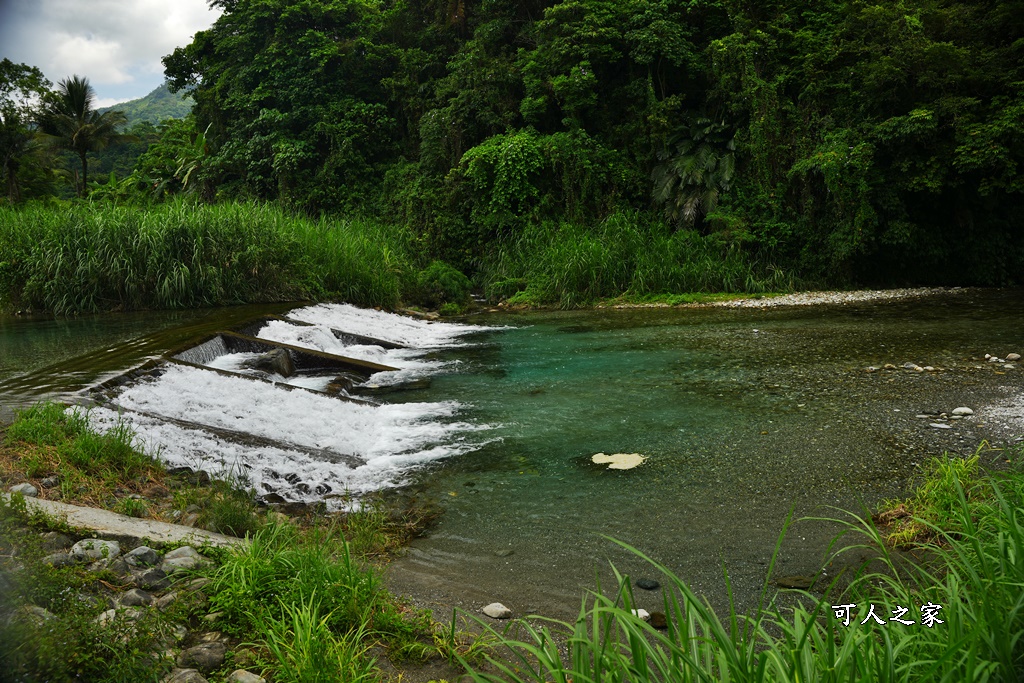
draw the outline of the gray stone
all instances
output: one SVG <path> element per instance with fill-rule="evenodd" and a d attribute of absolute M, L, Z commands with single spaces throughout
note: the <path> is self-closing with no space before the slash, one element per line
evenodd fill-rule
<path fill-rule="evenodd" d="M 971 408 L 967 407 L 956 407 L 952 412 L 952 416 L 969 416 L 974 414 L 974 412 Z"/>
<path fill-rule="evenodd" d="M 41 486 L 48 489 L 57 487 L 60 483 L 60 478 L 55 475 L 43 478 L 40 482 Z"/>
<path fill-rule="evenodd" d="M 26 498 L 27 510 L 31 513 L 39 512 L 58 519 L 65 519 L 68 525 L 75 528 L 88 529 L 96 536 L 116 539 L 131 547 L 147 542 L 152 546 L 193 541 L 221 547 L 242 544 L 244 540 L 200 529 L 191 529 L 168 523 L 145 519 L 127 517 L 110 511 L 73 505 L 56 501 L 33 498 Z M 5 492 L 0 494 L 0 500 L 5 500 L 10 496 Z"/>
<path fill-rule="evenodd" d="M 227 683 L 265 683 L 265 679 L 255 674 L 243 669 L 238 669 L 229 674 L 226 679 Z"/>
<path fill-rule="evenodd" d="M 157 552 L 147 546 L 140 546 L 125 554 L 124 558 L 125 562 L 130 566 L 135 568 L 156 565 L 159 561 L 159 556 Z"/>
<path fill-rule="evenodd" d="M 73 546 L 70 553 L 75 560 L 80 562 L 93 561 L 101 559 L 108 559 L 112 560 L 120 555 L 120 544 L 116 541 L 110 541 L 94 538 L 80 541 Z"/>
<path fill-rule="evenodd" d="M 1006 355 L 1005 360 L 1012 362 L 1015 362 L 1021 360 L 1021 355 L 1018 353 L 1010 353 Z"/>
<path fill-rule="evenodd" d="M 145 590 L 152 591 L 159 591 L 164 590 L 170 587 L 170 581 L 167 577 L 167 574 L 161 568 L 152 568 L 137 572 L 133 572 L 134 582 L 136 586 Z"/>
<path fill-rule="evenodd" d="M 164 611 L 177 600 L 178 596 L 177 591 L 172 591 L 156 599 L 153 604 L 158 610 Z"/>
<path fill-rule="evenodd" d="M 38 489 L 30 483 L 24 483 L 12 486 L 8 489 L 12 493 L 19 493 L 25 497 L 38 497 Z"/>
<path fill-rule="evenodd" d="M 182 667 L 192 667 L 204 673 L 208 673 L 224 664 L 226 653 L 226 646 L 220 642 L 208 642 L 189 648 L 180 654 L 177 664 Z"/>
<path fill-rule="evenodd" d="M 224 616 L 224 612 L 217 611 L 208 614 L 202 617 L 202 620 L 210 624 L 214 623 L 220 620 Z"/>
<path fill-rule="evenodd" d="M 56 616 L 44 608 L 34 605 L 26 605 L 17 610 L 15 615 L 15 619 L 26 623 L 30 623 L 38 627 L 51 620 L 56 619 Z"/>
<path fill-rule="evenodd" d="M 656 580 L 645 578 L 641 578 L 636 580 L 636 586 L 644 590 L 655 590 L 660 587 L 660 583 Z"/>
<path fill-rule="evenodd" d="M 295 367 L 289 352 L 284 349 L 275 349 L 243 363 L 243 367 L 246 367 L 280 375 L 284 377 L 291 377 L 295 372 Z"/>
<path fill-rule="evenodd" d="M 207 679 L 195 669 L 174 669 L 168 676 L 163 679 L 163 683 L 208 683 Z"/>
<path fill-rule="evenodd" d="M 75 560 L 67 553 L 63 552 L 58 552 L 45 556 L 42 560 L 43 563 L 53 567 L 63 567 L 75 564 Z"/>
<path fill-rule="evenodd" d="M 56 551 L 63 550 L 72 546 L 72 539 L 61 533 L 52 531 L 46 533 L 41 536 L 42 544 L 42 549 Z"/>
<path fill-rule="evenodd" d="M 153 602 L 153 596 L 148 592 L 135 588 L 126 592 L 120 597 L 119 602 L 122 606 L 150 606 Z"/>
<path fill-rule="evenodd" d="M 115 620 L 137 621 L 142 614 L 142 610 L 137 607 L 127 607 L 119 609 L 110 609 L 103 612 L 94 619 L 94 622 L 102 626 L 110 625 Z"/>
<path fill-rule="evenodd" d="M 164 557 L 165 560 L 172 559 L 187 558 L 191 558 L 198 561 L 204 559 L 202 555 L 191 546 L 186 545 L 167 552 Z"/>
<path fill-rule="evenodd" d="M 952 429 L 951 425 L 939 423 L 930 423 L 929 426 L 933 428 L 940 429 Z"/>
<path fill-rule="evenodd" d="M 496 619 L 506 619 L 512 617 L 512 610 L 500 603 L 496 602 L 488 605 L 482 608 L 482 612 L 487 616 Z"/>
<path fill-rule="evenodd" d="M 201 564 L 206 562 L 206 559 L 190 546 L 183 546 L 167 553 L 164 558 L 161 568 L 168 574 L 173 574 L 182 571 L 194 569 Z"/>

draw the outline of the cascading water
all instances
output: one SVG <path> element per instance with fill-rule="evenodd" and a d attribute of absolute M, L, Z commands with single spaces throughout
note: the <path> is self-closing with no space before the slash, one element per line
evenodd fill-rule
<path fill-rule="evenodd" d="M 322 391 L 331 378 L 327 376 L 263 377 L 271 381 L 213 372 L 204 368 L 172 364 L 153 376 L 118 389 L 109 407 L 96 408 L 89 414 L 95 427 L 107 430 L 121 419 L 130 425 L 142 443 L 168 463 L 243 478 L 260 493 L 275 493 L 291 501 L 337 500 L 346 496 L 404 483 L 412 469 L 432 461 L 473 450 L 486 440 L 487 425 L 474 425 L 456 419 L 462 406 L 454 401 L 396 403 L 377 406 L 353 403 L 302 390 L 290 391 L 275 381 Z M 399 368 L 369 375 L 374 385 L 399 383 L 451 370 L 453 362 L 428 357 L 438 349 L 459 343 L 464 334 L 496 328 L 424 321 L 342 305 L 320 305 L 291 312 L 308 325 L 271 320 L 258 333 L 260 338 Z M 256 353 L 231 353 L 219 337 L 174 356 L 209 368 L 241 372 Z M 365 344 L 347 344 L 332 331 L 343 324 L 343 331 L 415 348 L 389 348 Z M 252 444 L 237 434 L 254 436 Z"/>

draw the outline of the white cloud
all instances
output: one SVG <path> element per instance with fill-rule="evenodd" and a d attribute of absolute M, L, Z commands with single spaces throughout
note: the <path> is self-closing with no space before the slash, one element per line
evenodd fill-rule
<path fill-rule="evenodd" d="M 205 0 L 20 0 L 0 1 L 0 56 L 37 66 L 53 81 L 75 74 L 89 78 L 101 100 L 122 100 L 142 96 L 163 81 L 163 67 L 160 60 L 179 46 L 188 44 L 195 32 L 210 27 L 220 12 L 209 10 Z"/>

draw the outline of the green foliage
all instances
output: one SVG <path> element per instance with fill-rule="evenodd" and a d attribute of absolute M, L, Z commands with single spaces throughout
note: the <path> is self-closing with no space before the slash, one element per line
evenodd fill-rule
<path fill-rule="evenodd" d="M 42 128 L 58 146 L 77 154 L 80 160 L 82 172 L 75 185 L 79 195 L 84 197 L 88 178 L 87 156 L 89 152 L 97 151 L 126 138 L 118 130 L 126 124 L 126 117 L 119 111 L 109 111 L 101 113 L 94 108 L 95 93 L 87 78 L 76 76 L 60 80 L 56 91 L 46 97 L 46 107 L 41 119 Z"/>
<path fill-rule="evenodd" d="M 193 104 L 192 99 L 186 94 L 173 94 L 165 82 L 143 97 L 96 110 L 101 114 L 110 111 L 116 110 L 124 113 L 128 126 L 133 126 L 139 122 L 145 122 L 155 126 L 169 119 L 183 119 L 189 115 Z"/>
<path fill-rule="evenodd" d="M 559 224 L 545 223 L 525 229 L 519 238 L 503 241 L 497 257 L 484 271 L 484 288 L 489 298 L 509 299 L 510 303 L 553 304 L 568 308 L 589 304 L 599 299 L 626 294 L 632 296 L 678 292 L 757 292 L 789 290 L 793 281 L 782 271 L 770 265 L 760 265 L 735 245 L 731 245 L 714 236 L 704 237 L 692 231 L 673 231 L 663 224 L 632 213 L 615 213 L 592 230 L 571 223 Z"/>
<path fill-rule="evenodd" d="M 62 314 L 123 308 L 172 308 L 263 301 L 337 297 L 353 303 L 374 306 L 394 306 L 399 298 L 409 269 L 405 234 L 369 222 L 296 219 L 277 207 L 249 204 L 198 206 L 182 201 L 142 210 L 104 205 L 66 207 L 29 206 L 23 210 L 0 208 L 0 299 Z"/>
<path fill-rule="evenodd" d="M 8 203 L 18 203 L 23 197 L 23 187 L 27 182 L 37 187 L 45 182 L 39 182 L 40 166 L 46 166 L 44 147 L 40 145 L 33 125 L 40 115 L 39 105 L 45 94 L 49 92 L 50 84 L 39 69 L 25 64 L 17 64 L 6 58 L 0 61 L 0 176 L 3 180 Z"/>
<path fill-rule="evenodd" d="M 431 308 L 440 308 L 443 304 L 466 305 L 469 301 L 472 283 L 462 272 L 442 261 L 434 261 L 417 275 L 417 290 L 418 298 L 417 302 Z"/>
<path fill-rule="evenodd" d="M 8 445 L 20 443 L 54 448 L 59 461 L 64 463 L 87 475 L 108 475 L 112 473 L 118 477 L 130 478 L 146 474 L 156 466 L 155 460 L 137 447 L 135 436 L 130 427 L 122 423 L 101 434 L 89 428 L 87 413 L 78 408 L 68 409 L 60 403 L 42 402 L 17 412 L 15 420 L 7 429 L 5 441 Z M 48 467 L 39 456 L 30 454 L 28 464 L 37 470 Z"/>
<path fill-rule="evenodd" d="M 365 656 L 368 648 L 363 642 L 365 635 L 359 629 L 337 636 L 330 628 L 331 614 L 321 615 L 321 606 L 315 595 L 311 595 L 308 601 L 296 604 L 283 604 L 281 617 L 261 624 L 263 640 L 280 673 L 274 680 L 291 683 L 330 683 L 341 681 L 356 683 L 379 680 L 370 657 Z"/>

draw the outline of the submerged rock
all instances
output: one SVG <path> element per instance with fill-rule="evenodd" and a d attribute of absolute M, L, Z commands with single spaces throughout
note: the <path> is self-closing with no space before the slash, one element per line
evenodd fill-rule
<path fill-rule="evenodd" d="M 974 412 L 971 408 L 967 407 L 956 407 L 952 412 L 952 416 L 969 416 L 974 414 Z"/>
<path fill-rule="evenodd" d="M 646 590 L 655 590 L 660 587 L 660 583 L 656 580 L 645 578 L 641 578 L 636 580 L 636 587 Z"/>
<path fill-rule="evenodd" d="M 645 622 L 650 620 L 651 616 L 647 610 L 641 608 L 631 610 L 632 614 L 640 619 Z"/>

